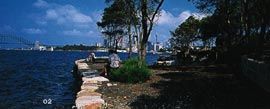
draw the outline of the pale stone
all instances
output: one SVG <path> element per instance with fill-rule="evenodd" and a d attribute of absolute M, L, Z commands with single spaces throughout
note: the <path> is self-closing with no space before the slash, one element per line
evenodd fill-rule
<path fill-rule="evenodd" d="M 77 108 L 80 109 L 86 109 L 83 107 L 88 106 L 89 106 L 97 104 L 104 104 L 104 100 L 100 98 L 102 97 L 98 96 L 81 96 L 83 97 L 78 97 L 75 102 Z"/>
<path fill-rule="evenodd" d="M 95 104 L 86 105 L 85 104 L 84 109 L 102 109 L 102 104 L 100 103 L 93 103 Z"/>
<path fill-rule="evenodd" d="M 95 80 L 99 82 L 106 82 L 110 81 L 106 78 L 101 76 L 97 76 L 97 77 L 90 78 L 84 77 L 81 79 L 84 81 L 91 81 Z"/>
<path fill-rule="evenodd" d="M 94 80 L 86 80 L 88 81 L 83 81 L 83 84 L 87 83 L 91 83 L 98 84 L 98 81 Z"/>
<path fill-rule="evenodd" d="M 111 83 L 107 83 L 108 88 L 109 87 L 113 85 Z"/>
<path fill-rule="evenodd" d="M 80 63 L 81 63 L 85 61 L 85 59 L 78 59 L 80 60 L 76 60 L 75 63 L 77 66 L 79 62 Z"/>
<path fill-rule="evenodd" d="M 81 91 L 77 93 L 77 97 L 88 96 L 102 96 L 102 94 L 95 92 L 94 92 L 87 90 L 81 90 Z"/>
<path fill-rule="evenodd" d="M 78 63 L 78 65 L 77 65 L 79 70 L 89 69 L 89 68 L 88 64 L 84 63 Z"/>
<path fill-rule="evenodd" d="M 90 85 L 82 85 L 81 88 L 83 90 L 93 90 L 94 91 L 98 89 L 98 86 Z"/>

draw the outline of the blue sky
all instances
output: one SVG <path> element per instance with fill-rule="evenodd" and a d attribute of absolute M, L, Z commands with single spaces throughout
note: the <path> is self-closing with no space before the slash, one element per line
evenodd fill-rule
<path fill-rule="evenodd" d="M 45 44 L 63 45 L 66 44 L 85 44 L 89 45 L 93 44 L 97 42 L 103 42 L 102 35 L 96 25 L 96 22 L 100 20 L 102 15 L 103 10 L 107 5 L 103 2 L 106 0 L 0 0 L 0 11 L 1 15 L 0 20 L 0 33 L 10 33 L 22 36 L 26 39 L 33 41 L 39 41 Z M 185 0 L 165 0 L 161 11 L 160 16 L 157 20 L 152 33 L 153 36 L 156 34 L 158 35 L 158 40 L 162 42 L 167 41 L 170 36 L 169 31 L 173 30 L 181 23 L 191 15 L 196 15 L 199 19 L 205 16 L 204 14 L 198 13 L 193 4 Z M 150 36 L 150 41 L 154 41 L 155 37 L 151 37 Z"/>

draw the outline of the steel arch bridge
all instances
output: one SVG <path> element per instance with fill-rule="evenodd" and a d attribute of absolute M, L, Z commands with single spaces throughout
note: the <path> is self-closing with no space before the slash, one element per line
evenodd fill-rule
<path fill-rule="evenodd" d="M 17 48 L 19 46 L 21 48 L 33 48 L 35 45 L 35 43 L 26 39 L 21 36 L 16 35 L 12 34 L 1 34 L 0 32 L 0 47 L 2 48 L 4 46 L 15 46 L 16 44 Z"/>

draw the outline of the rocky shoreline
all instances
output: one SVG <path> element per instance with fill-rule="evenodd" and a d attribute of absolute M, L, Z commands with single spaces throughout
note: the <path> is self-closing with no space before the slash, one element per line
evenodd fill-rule
<path fill-rule="evenodd" d="M 87 63 L 86 60 L 83 59 L 75 61 L 76 68 L 75 66 L 76 71 L 74 71 L 74 72 L 78 79 L 79 77 L 80 79 L 82 84 L 81 85 L 80 90 L 77 94 L 75 102 L 75 107 L 72 108 L 83 109 L 100 109 L 104 107 L 105 102 L 102 98 L 102 94 L 97 92 L 96 91 L 103 82 L 107 82 L 110 81 L 106 78 L 101 76 L 99 76 L 99 71 L 97 70 L 103 69 L 103 66 L 105 65 L 99 64 L 95 64 Z"/>

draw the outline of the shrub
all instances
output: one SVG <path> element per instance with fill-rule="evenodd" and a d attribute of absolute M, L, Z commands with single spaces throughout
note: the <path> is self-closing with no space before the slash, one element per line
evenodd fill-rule
<path fill-rule="evenodd" d="M 124 63 L 120 68 L 116 70 L 112 70 L 111 74 L 110 75 L 110 79 L 121 82 L 134 83 L 143 82 L 147 80 L 148 80 L 151 75 L 151 73 L 146 64 L 144 61 L 141 61 L 137 58 L 131 58 L 124 62 Z M 138 64 L 141 63 L 141 65 Z"/>

